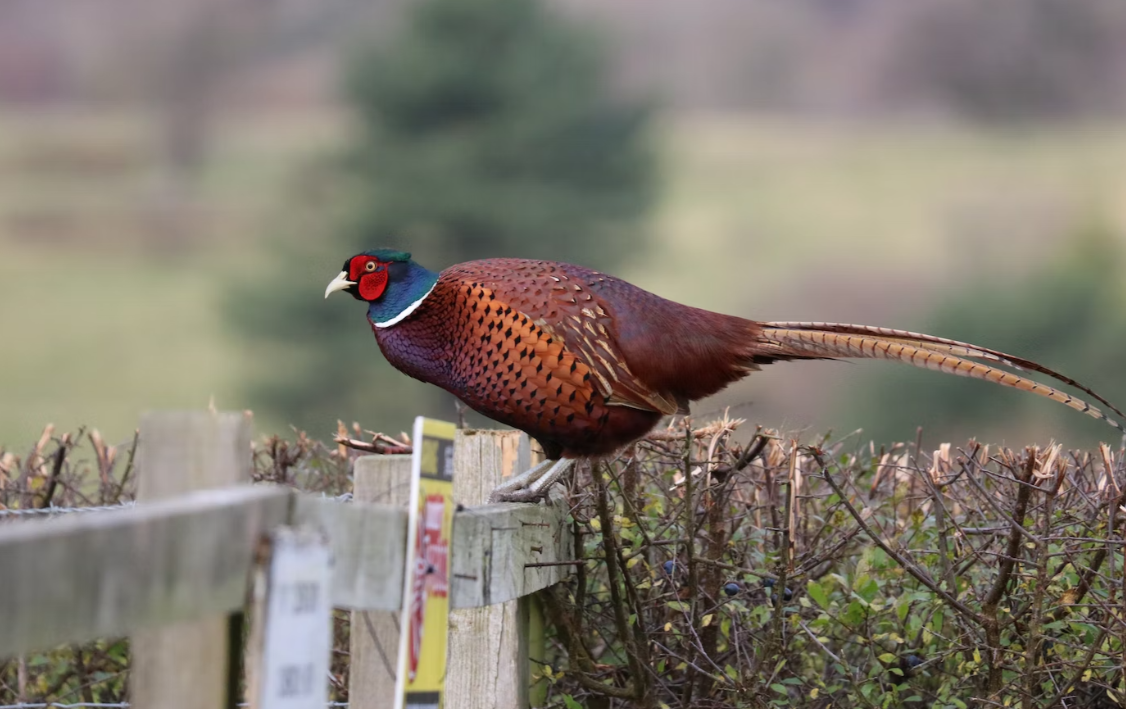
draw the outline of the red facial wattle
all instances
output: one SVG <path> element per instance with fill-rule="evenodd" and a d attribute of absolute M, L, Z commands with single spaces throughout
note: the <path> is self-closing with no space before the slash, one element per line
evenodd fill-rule
<path fill-rule="evenodd" d="M 364 300 L 373 301 L 381 297 L 388 283 L 388 272 L 384 269 L 362 276 L 359 282 L 358 289 L 361 296 Z"/>
<path fill-rule="evenodd" d="M 375 258 L 366 256 L 361 256 L 353 259 L 349 266 L 349 280 L 355 282 L 360 296 L 367 301 L 374 301 L 380 298 L 386 289 L 388 282 L 387 264 Z"/>

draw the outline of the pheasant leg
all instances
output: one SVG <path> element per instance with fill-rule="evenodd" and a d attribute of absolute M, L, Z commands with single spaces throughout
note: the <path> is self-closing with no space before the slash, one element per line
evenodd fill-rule
<path fill-rule="evenodd" d="M 546 498 L 550 487 L 570 471 L 574 465 L 574 459 L 561 459 L 557 461 L 546 461 L 494 489 L 490 496 L 490 502 L 534 502 Z"/>

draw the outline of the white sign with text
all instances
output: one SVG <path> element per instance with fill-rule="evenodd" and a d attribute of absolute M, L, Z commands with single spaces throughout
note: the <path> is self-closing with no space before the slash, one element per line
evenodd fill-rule
<path fill-rule="evenodd" d="M 327 686 L 332 645 L 332 612 L 330 590 L 332 559 L 328 541 L 320 531 L 281 529 L 273 534 L 265 594 L 265 606 L 262 621 L 261 681 L 257 688 L 259 709 L 324 709 L 327 703 Z"/>

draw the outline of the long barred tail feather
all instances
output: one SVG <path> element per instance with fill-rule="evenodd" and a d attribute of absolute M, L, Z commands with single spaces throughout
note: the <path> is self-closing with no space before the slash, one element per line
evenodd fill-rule
<path fill-rule="evenodd" d="M 1044 396 L 1102 421 L 1126 434 L 1122 425 L 1099 409 L 1063 391 L 1020 375 L 972 360 L 976 359 L 996 362 L 1020 371 L 1041 373 L 1084 392 L 1103 404 L 1120 417 L 1126 419 L 1126 414 L 1094 391 L 1070 378 L 1032 361 L 968 343 L 903 330 L 848 324 L 812 322 L 762 322 L 755 353 L 781 359 L 789 357 L 858 358 L 900 361 L 918 367 L 987 381 Z"/>

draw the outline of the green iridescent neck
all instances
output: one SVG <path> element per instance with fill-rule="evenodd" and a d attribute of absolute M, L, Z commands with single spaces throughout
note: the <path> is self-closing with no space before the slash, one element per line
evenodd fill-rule
<path fill-rule="evenodd" d="M 438 279 L 439 275 L 411 261 L 394 261 L 390 266 L 389 283 L 385 293 L 381 298 L 369 304 L 368 317 L 374 326 L 382 328 L 393 326 L 407 317 L 417 309 L 433 289 Z"/>

